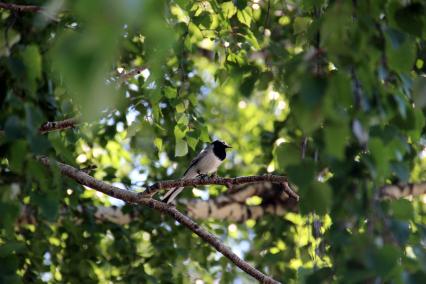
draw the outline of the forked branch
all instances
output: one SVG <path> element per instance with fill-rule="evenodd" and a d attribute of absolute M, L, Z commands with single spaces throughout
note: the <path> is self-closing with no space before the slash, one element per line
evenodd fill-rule
<path fill-rule="evenodd" d="M 108 195 L 115 198 L 120 199 L 129 203 L 144 205 L 170 216 L 193 232 L 221 253 L 241 269 L 262 283 L 279 283 L 279 282 L 264 274 L 239 257 L 228 247 L 223 244 L 223 242 L 214 235 L 206 231 L 191 219 L 177 210 L 177 209 L 164 203 L 134 192 L 115 187 L 96 179 L 82 171 L 68 165 L 59 162 L 51 161 L 48 157 L 38 156 L 36 159 L 44 165 L 48 167 L 58 167 L 62 175 L 67 176 L 81 184 Z M 168 182 L 167 184 L 172 184 L 172 182 Z"/>

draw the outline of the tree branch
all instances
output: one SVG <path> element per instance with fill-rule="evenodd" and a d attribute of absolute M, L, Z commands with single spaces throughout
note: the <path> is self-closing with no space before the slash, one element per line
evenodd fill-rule
<path fill-rule="evenodd" d="M 137 75 L 142 73 L 147 68 L 143 66 L 141 67 L 137 67 L 127 72 L 123 72 L 120 74 L 119 75 L 119 79 L 122 81 L 126 81 L 131 78 Z"/>
<path fill-rule="evenodd" d="M 262 182 L 264 183 L 248 184 L 242 185 L 227 191 L 221 195 L 208 200 L 192 199 L 187 204 L 187 210 L 190 217 L 197 219 L 206 219 L 211 218 L 219 220 L 227 220 L 233 222 L 243 222 L 249 219 L 258 219 L 262 217 L 266 214 L 279 215 L 283 215 L 287 212 L 298 212 L 298 201 L 282 190 L 282 184 L 273 184 L 269 182 Z M 252 196 L 257 196 L 261 198 L 261 203 L 255 206 L 251 205 L 247 205 L 246 201 Z"/>
<path fill-rule="evenodd" d="M 38 6 L 32 5 L 19 5 L 17 4 L 0 2 L 0 8 L 7 9 L 5 10 L 10 10 L 20 12 L 28 12 L 35 13 L 40 12 L 44 9 L 43 8 Z"/>
<path fill-rule="evenodd" d="M 224 185 L 230 187 L 237 185 L 253 183 L 264 182 L 268 182 L 275 183 L 283 185 L 283 190 L 287 192 L 291 196 L 298 200 L 299 200 L 299 196 L 293 191 L 292 191 L 288 185 L 288 181 L 287 177 L 283 176 L 271 175 L 264 175 L 260 176 L 248 176 L 231 178 L 213 177 L 201 178 L 185 179 L 173 180 L 169 180 L 158 182 L 149 187 L 143 192 L 138 194 L 142 197 L 150 197 L 162 189 L 170 189 L 178 187 L 192 186 L 205 185 Z"/>
<path fill-rule="evenodd" d="M 53 131 L 66 129 L 70 128 L 74 128 L 77 123 L 78 125 L 78 119 L 76 118 L 71 118 L 60 121 L 45 122 L 38 130 L 42 134 Z"/>
<path fill-rule="evenodd" d="M 417 196 L 421 195 L 426 194 L 426 182 L 416 184 L 410 183 L 402 185 L 387 185 L 380 188 L 379 197 L 381 199 L 385 198 L 384 199 L 388 198 L 393 199 L 398 199 L 403 197 L 412 196 Z"/>
<path fill-rule="evenodd" d="M 188 217 L 180 212 L 175 208 L 164 203 L 134 192 L 115 187 L 98 180 L 87 174 L 71 166 L 58 162 L 50 161 L 48 157 L 39 156 L 35 158 L 44 165 L 48 167 L 54 166 L 58 167 L 62 175 L 67 176 L 81 184 L 91 188 L 115 198 L 117 198 L 129 203 L 139 204 L 144 205 L 161 212 L 167 214 L 199 236 L 202 239 L 208 243 L 230 260 L 237 266 L 248 274 L 252 276 L 259 281 L 263 283 L 279 283 L 279 282 L 264 274 L 237 256 L 230 248 L 226 246 L 214 235 L 206 231 L 196 223 Z M 166 185 L 177 181 L 169 181 Z"/>

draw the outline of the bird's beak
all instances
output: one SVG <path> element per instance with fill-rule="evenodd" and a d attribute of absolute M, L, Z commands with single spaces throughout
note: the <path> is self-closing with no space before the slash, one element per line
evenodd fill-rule
<path fill-rule="evenodd" d="M 232 148 L 230 145 L 226 144 L 225 143 L 225 147 L 228 148 Z"/>

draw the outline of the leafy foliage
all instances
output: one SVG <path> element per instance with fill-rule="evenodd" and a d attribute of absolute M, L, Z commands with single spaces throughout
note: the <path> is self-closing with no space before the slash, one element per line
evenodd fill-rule
<path fill-rule="evenodd" d="M 301 194 L 300 213 L 288 213 L 283 216 L 269 216 L 239 224 L 229 224 L 220 220 L 204 220 L 203 224 L 261 270 L 282 282 L 378 282 L 421 283 L 426 279 L 425 254 L 426 220 L 424 199 L 377 201 L 378 188 L 387 183 L 425 180 L 425 115 L 426 7 L 423 1 L 382 0 L 372 1 L 314 1 L 310 0 L 220 1 L 135 1 L 65 0 L 48 2 L 41 13 L 27 13 L 0 9 L 0 217 L 0 283 L 79 282 L 169 282 L 186 283 L 201 279 L 207 283 L 220 279 L 224 284 L 238 279 L 253 281 L 199 239 L 174 222 L 146 208 L 137 208 L 142 216 L 123 226 L 97 220 L 92 216 L 96 206 L 115 204 L 130 213 L 132 207 L 98 194 L 62 177 L 57 170 L 48 171 L 31 158 L 36 154 L 46 154 L 81 168 L 96 164 L 95 177 L 133 190 L 153 181 L 179 177 L 193 156 L 214 136 L 225 140 L 235 148 L 218 174 L 231 176 L 271 172 L 286 174 Z M 79 116 L 83 123 L 74 129 L 41 135 L 37 130 L 44 122 Z M 30 212 L 37 224 L 18 224 L 24 206 Z M 208 187 L 208 196 L 216 196 L 226 189 L 220 187 Z M 138 76 L 124 77 L 125 72 L 144 67 Z M 314 225 L 319 219 L 322 225 L 319 235 Z M 42 6 L 45 1 L 20 1 Z M 192 197 L 188 189 L 181 198 Z"/>

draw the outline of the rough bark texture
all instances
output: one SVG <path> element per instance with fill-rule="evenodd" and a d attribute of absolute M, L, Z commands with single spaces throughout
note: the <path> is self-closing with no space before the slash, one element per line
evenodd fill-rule
<path fill-rule="evenodd" d="M 287 193 L 283 192 L 279 184 L 273 184 L 269 182 L 239 185 L 217 197 L 206 200 L 202 200 L 198 198 L 180 201 L 187 206 L 187 213 L 189 217 L 201 220 L 209 219 L 224 220 L 232 222 L 243 222 L 249 219 L 257 220 L 267 214 L 276 215 L 282 215 L 288 212 L 298 212 L 298 204 L 295 199 L 289 197 Z M 123 213 L 120 207 L 112 206 L 97 206 L 94 212 L 94 216 L 98 222 L 102 222 L 106 221 L 121 225 L 128 224 L 139 217 L 138 210 L 134 210 L 129 213 Z M 382 188 L 380 198 L 391 199 L 420 196 L 426 193 L 426 183 L 412 184 L 399 186 L 393 185 L 389 185 Z M 35 224 L 34 212 L 33 212 L 24 206 L 17 224 Z M 263 199 L 260 205 L 248 205 L 247 200 L 254 196 L 258 196 Z M 67 214 L 67 208 L 61 209 L 61 215 Z M 81 208 L 77 210 L 84 211 Z"/>
<path fill-rule="evenodd" d="M 73 167 L 59 162 L 55 162 L 46 157 L 38 156 L 37 160 L 47 167 L 58 167 L 63 176 L 65 175 L 81 184 L 91 188 L 115 198 L 117 198 L 129 203 L 144 205 L 166 214 L 170 216 L 196 234 L 201 238 L 212 246 L 230 260 L 237 266 L 248 274 L 252 276 L 259 281 L 263 283 L 279 283 L 279 282 L 264 274 L 237 256 L 230 248 L 226 246 L 214 235 L 206 231 L 188 217 L 177 210 L 176 208 L 159 201 L 149 198 L 140 194 L 115 187 L 94 178 L 84 172 Z"/>
<path fill-rule="evenodd" d="M 70 128 L 74 128 L 78 123 L 78 119 L 76 118 L 70 118 L 61 121 L 57 121 L 47 122 L 42 125 L 39 129 L 40 134 L 41 133 L 45 133 L 53 131 L 62 130 Z"/>
<path fill-rule="evenodd" d="M 137 75 L 141 74 L 145 69 L 148 69 L 145 67 L 137 67 L 127 72 L 122 72 L 124 73 L 119 74 L 119 79 L 122 81 L 126 81 Z"/>
<path fill-rule="evenodd" d="M 291 196 L 297 200 L 299 200 L 299 196 L 288 186 L 288 182 L 287 177 L 283 176 L 271 175 L 264 175 L 260 176 L 248 176 L 231 178 L 213 177 L 202 178 L 171 180 L 164 181 L 158 182 L 153 185 L 148 187 L 144 192 L 140 193 L 141 196 L 152 196 L 156 193 L 162 189 L 172 189 L 178 187 L 192 186 L 205 185 L 224 185 L 228 187 L 228 188 L 232 188 L 236 185 L 255 183 L 263 182 L 267 182 L 276 183 L 281 185 L 283 190 Z"/>
<path fill-rule="evenodd" d="M 43 9 L 41 7 L 32 5 L 21 5 L 9 3 L 0 2 L 0 8 L 7 9 L 5 10 L 10 10 L 20 12 L 30 12 L 34 13 L 39 12 Z"/>

